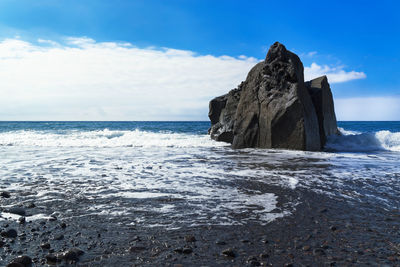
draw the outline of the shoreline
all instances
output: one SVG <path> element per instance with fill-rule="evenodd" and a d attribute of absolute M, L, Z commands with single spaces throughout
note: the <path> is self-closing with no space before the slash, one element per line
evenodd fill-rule
<path fill-rule="evenodd" d="M 388 211 L 372 203 L 360 203 L 350 200 L 335 198 L 302 189 L 288 191 L 276 192 L 279 197 L 289 198 L 298 202 L 292 214 L 275 220 L 264 226 L 254 223 L 249 223 L 245 225 L 184 227 L 176 230 L 166 230 L 162 227 L 152 228 L 129 225 L 126 220 L 119 220 L 117 216 L 104 222 L 101 216 L 74 217 L 67 219 L 41 219 L 31 222 L 19 223 L 15 221 L 0 221 L 2 231 L 13 229 L 17 231 L 17 238 L 1 238 L 2 242 L 0 265 L 6 265 L 19 255 L 28 255 L 33 261 L 35 266 L 52 265 L 63 266 L 67 263 L 77 266 L 213 266 L 316 266 L 364 266 L 368 265 L 393 266 L 400 264 L 400 213 L 398 209 Z M 84 254 L 65 259 L 65 253 L 74 248 L 79 248 Z M 1 198 L 1 203 L 18 204 L 18 197 L 11 195 L 11 199 Z M 35 208 L 26 208 L 26 212 Z"/>

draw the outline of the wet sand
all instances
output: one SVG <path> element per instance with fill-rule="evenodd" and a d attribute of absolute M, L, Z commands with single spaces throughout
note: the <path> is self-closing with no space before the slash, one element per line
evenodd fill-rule
<path fill-rule="evenodd" d="M 393 266 L 400 266 L 400 211 L 398 205 L 389 210 L 385 210 L 376 203 L 366 203 L 339 197 L 333 198 L 304 189 L 290 190 L 276 187 L 274 192 L 278 197 L 278 203 L 298 202 L 291 214 L 265 225 L 251 223 L 243 225 L 207 225 L 168 230 L 163 227 L 147 227 L 129 224 L 129 218 L 123 216 L 104 219 L 104 216 L 93 215 L 72 217 L 67 219 L 58 219 L 56 215 L 51 218 L 23 222 L 9 219 L 0 221 L 0 229 L 2 233 L 0 240 L 0 265 L 5 266 L 17 258 L 25 255 L 31 259 L 34 266 L 199 266 Z M 0 198 L 1 206 L 20 204 L 19 196 L 10 191 L 10 198 L 6 195 Z M 44 207 L 25 203 L 21 207 L 28 214 L 35 214 L 43 212 Z M 19 258 L 20 262 L 27 261 L 27 258 Z M 65 208 L 80 209 L 72 206 Z"/>

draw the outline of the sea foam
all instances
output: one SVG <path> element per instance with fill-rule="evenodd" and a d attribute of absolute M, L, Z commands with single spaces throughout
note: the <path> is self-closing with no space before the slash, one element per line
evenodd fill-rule
<path fill-rule="evenodd" d="M 400 132 L 391 132 L 386 130 L 375 132 L 369 132 L 363 133 L 354 131 L 344 130 L 343 128 L 339 128 L 341 135 L 335 135 L 329 136 L 325 148 L 327 151 L 346 152 L 357 152 L 380 151 L 400 151 Z"/>
<path fill-rule="evenodd" d="M 205 147 L 226 146 L 227 144 L 211 140 L 208 135 L 201 135 L 180 133 L 160 132 L 151 132 L 139 130 L 126 131 L 122 131 L 103 129 L 105 130 L 87 131 L 63 131 L 59 132 L 43 131 L 28 131 L 24 130 L 0 133 L 0 146 L 23 146 L 46 147 Z"/>

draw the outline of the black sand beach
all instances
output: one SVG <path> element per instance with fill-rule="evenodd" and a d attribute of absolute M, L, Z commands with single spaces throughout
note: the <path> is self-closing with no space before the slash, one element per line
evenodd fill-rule
<path fill-rule="evenodd" d="M 0 264 L 3 266 L 22 256 L 31 258 L 34 266 L 54 265 L 59 266 L 398 266 L 400 262 L 400 213 L 398 209 L 386 210 L 373 203 L 363 203 L 338 197 L 333 198 L 302 189 L 293 190 L 277 188 L 275 193 L 279 196 L 279 204 L 283 198 L 290 198 L 298 203 L 291 215 L 278 219 L 266 225 L 252 224 L 233 226 L 204 226 L 167 230 L 162 227 L 148 228 L 128 225 L 129 218 L 122 216 L 108 220 L 98 216 L 79 217 L 79 207 L 64 207 L 76 210 L 76 217 L 66 220 L 60 220 L 55 217 L 31 222 L 18 222 L 10 220 L 0 221 L 2 236 L 0 240 L 1 252 Z M 10 199 L 6 193 L 1 199 L 1 205 L 19 205 L 19 196 L 10 191 Z M 45 207 L 25 204 L 23 209 L 28 215 L 40 212 Z M 11 229 L 15 230 L 18 235 L 13 236 Z M 90 204 L 82 201 L 81 205 Z M 13 264 L 8 266 L 25 266 Z"/>

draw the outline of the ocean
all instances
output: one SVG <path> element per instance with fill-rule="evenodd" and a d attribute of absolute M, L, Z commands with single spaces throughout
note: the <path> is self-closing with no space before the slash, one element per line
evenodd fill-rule
<path fill-rule="evenodd" d="M 290 215 L 298 204 L 297 199 L 283 198 L 276 193 L 300 189 L 308 190 L 334 198 L 345 199 L 361 203 L 373 203 L 387 209 L 400 209 L 400 122 L 338 122 L 342 135 L 330 138 L 324 152 L 310 152 L 268 149 L 252 149 L 232 150 L 228 144 L 212 141 L 207 134 L 210 122 L 0 122 L 0 191 L 8 191 L 19 196 L 20 205 L 35 203 L 38 212 L 26 215 L 27 220 L 37 220 L 54 216 L 64 219 L 97 215 L 128 225 L 147 227 L 161 227 L 167 229 L 206 225 L 245 225 L 249 223 L 265 225 L 277 218 Z M 0 220 L 12 219 L 17 220 L 19 216 L 8 212 L 4 204 L 0 210 Z"/>

